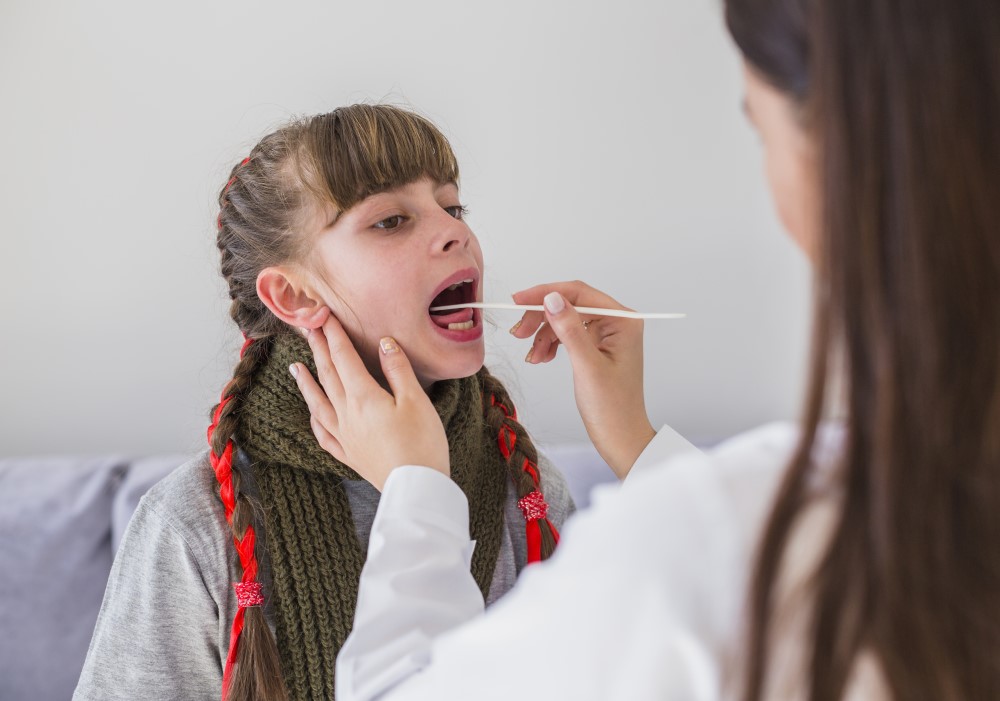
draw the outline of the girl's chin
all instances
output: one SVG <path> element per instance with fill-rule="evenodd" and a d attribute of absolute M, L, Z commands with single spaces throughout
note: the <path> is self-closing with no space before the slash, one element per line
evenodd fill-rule
<path fill-rule="evenodd" d="M 476 374 L 483 366 L 485 358 L 485 351 L 484 344 L 480 342 L 472 347 L 465 348 L 462 352 L 456 352 L 437 356 L 425 363 L 421 363 L 416 371 L 418 379 L 425 389 L 437 381 L 464 378 Z"/>

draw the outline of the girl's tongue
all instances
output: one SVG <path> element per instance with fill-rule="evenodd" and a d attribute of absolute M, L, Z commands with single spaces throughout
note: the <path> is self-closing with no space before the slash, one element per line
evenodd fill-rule
<path fill-rule="evenodd" d="M 433 322 L 441 328 L 448 329 L 450 324 L 466 324 L 473 321 L 474 313 L 474 309 L 461 309 L 445 312 L 431 312 L 430 317 Z"/>
<path fill-rule="evenodd" d="M 473 309 L 460 309 L 437 312 L 429 311 L 431 319 L 437 326 L 447 330 L 466 330 L 473 327 L 475 323 Z M 429 308 L 465 303 L 474 301 L 474 286 L 470 283 L 463 282 L 446 289 L 439 293 L 432 301 Z"/>

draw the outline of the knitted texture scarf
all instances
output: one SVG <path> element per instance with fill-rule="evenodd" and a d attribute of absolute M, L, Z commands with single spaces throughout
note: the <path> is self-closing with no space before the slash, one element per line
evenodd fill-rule
<path fill-rule="evenodd" d="M 352 627 L 361 570 L 365 560 L 343 481 L 363 479 L 320 447 L 311 430 L 309 410 L 287 368 L 294 362 L 304 362 L 316 377 L 315 363 L 306 340 L 288 334 L 274 339 L 268 359 L 254 374 L 249 391 L 241 407 L 236 442 L 249 458 L 263 517 L 263 564 L 270 577 L 267 608 L 273 612 L 282 670 L 290 701 L 333 699 L 335 658 Z M 469 500 L 471 538 L 476 540 L 471 571 L 485 597 L 489 590 L 501 542 L 509 477 L 494 434 L 489 433 L 483 417 L 482 389 L 478 376 L 435 383 L 430 395 L 445 428 L 449 442 L 452 477 Z"/>

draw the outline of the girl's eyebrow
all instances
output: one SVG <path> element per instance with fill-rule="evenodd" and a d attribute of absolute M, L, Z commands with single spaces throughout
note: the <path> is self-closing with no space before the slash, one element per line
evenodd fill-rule
<path fill-rule="evenodd" d="M 337 222 L 341 215 L 349 213 L 363 219 L 371 215 L 370 209 L 380 207 L 380 198 L 384 196 L 389 196 L 390 192 L 379 192 L 372 194 L 357 202 L 347 209 L 342 211 L 338 211 L 330 222 L 329 227 Z"/>
<path fill-rule="evenodd" d="M 391 191 L 385 191 L 372 194 L 356 203 L 346 210 L 336 212 L 327 225 L 328 227 L 334 225 L 342 214 L 348 211 L 355 212 L 361 211 L 363 215 L 366 208 L 379 206 L 377 199 L 386 196 L 391 196 Z M 454 180 L 442 181 L 438 183 L 435 192 L 442 190 L 450 186 L 458 191 L 458 183 Z"/>

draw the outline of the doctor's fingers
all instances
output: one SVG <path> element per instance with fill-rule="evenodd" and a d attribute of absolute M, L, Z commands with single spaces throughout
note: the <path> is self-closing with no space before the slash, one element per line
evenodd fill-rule
<path fill-rule="evenodd" d="M 622 319 L 610 317 L 593 317 L 580 321 L 586 336 L 598 351 L 609 357 L 617 357 L 623 353 L 628 353 L 636 346 L 641 348 L 643 332 L 643 320 Z M 546 322 L 537 333 L 526 361 L 532 363 L 547 363 L 556 357 L 558 348 L 562 343 L 551 326 Z"/>
<path fill-rule="evenodd" d="M 547 294 L 554 291 L 559 292 L 572 306 L 588 306 L 611 309 L 632 310 L 626 307 L 610 296 L 581 281 L 547 283 L 514 293 L 512 297 L 516 304 L 542 304 Z M 529 338 L 546 319 L 542 311 L 527 311 L 510 332 L 517 338 Z"/>
<path fill-rule="evenodd" d="M 524 339 L 529 337 L 538 330 L 545 320 L 544 313 L 540 311 L 526 311 L 520 320 L 510 329 L 510 333 L 517 338 Z"/>
<path fill-rule="evenodd" d="M 548 362 L 554 358 L 559 344 L 559 340 L 552 328 L 545 322 L 535 335 L 530 349 L 525 359 L 526 362 L 534 364 Z"/>
<path fill-rule="evenodd" d="M 562 343 L 550 325 L 545 322 L 536 334 L 531 348 L 525 361 L 534 364 L 549 362 L 555 358 Z M 584 320 L 580 323 L 587 332 L 595 346 L 599 350 L 603 350 L 603 342 L 609 334 L 614 335 L 616 331 L 608 327 L 613 326 L 617 319 L 610 319 L 593 318 Z"/>

